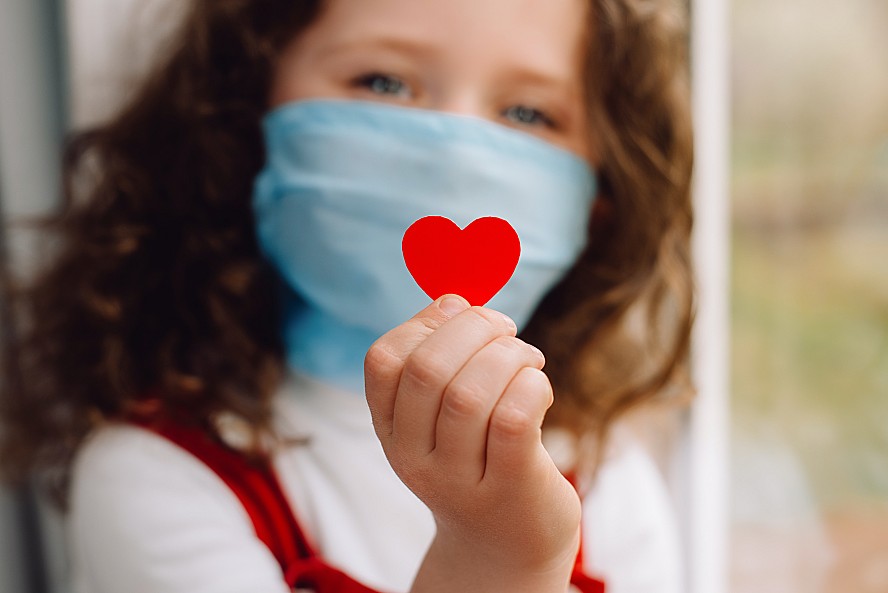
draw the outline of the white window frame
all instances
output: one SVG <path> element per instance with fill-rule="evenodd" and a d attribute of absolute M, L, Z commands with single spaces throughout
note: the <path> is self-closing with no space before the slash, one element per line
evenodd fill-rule
<path fill-rule="evenodd" d="M 676 474 L 688 562 L 687 593 L 727 593 L 729 589 L 729 446 L 730 432 L 729 401 L 729 295 L 730 277 L 729 152 L 730 122 L 729 75 L 730 69 L 729 0 L 691 0 L 691 72 L 695 143 L 695 169 L 692 189 L 695 213 L 692 247 L 698 290 L 698 308 L 692 343 L 692 367 L 698 395 L 686 419 Z"/>

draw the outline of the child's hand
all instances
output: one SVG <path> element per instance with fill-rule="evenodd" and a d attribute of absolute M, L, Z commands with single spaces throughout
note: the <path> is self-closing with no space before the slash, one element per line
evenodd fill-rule
<path fill-rule="evenodd" d="M 385 334 L 370 348 L 365 361 L 366 393 L 377 435 L 394 470 L 402 480 L 432 510 L 439 530 L 422 572 L 442 571 L 446 565 L 462 574 L 448 574 L 449 590 L 493 591 L 505 584 L 497 573 L 505 571 L 524 581 L 520 590 L 547 591 L 547 582 L 564 580 L 551 590 L 565 590 L 578 543 L 580 502 L 572 486 L 562 477 L 541 443 L 541 422 L 552 401 L 552 388 L 542 369 L 545 360 L 540 352 L 516 337 L 516 327 L 509 318 L 489 308 L 471 307 L 460 298 L 446 295 L 405 323 Z M 488 574 L 492 588 L 483 588 L 472 574 L 476 566 L 480 574 Z M 473 580 L 465 589 L 454 585 L 462 577 Z M 545 576 L 541 582 L 526 581 L 527 575 Z"/>

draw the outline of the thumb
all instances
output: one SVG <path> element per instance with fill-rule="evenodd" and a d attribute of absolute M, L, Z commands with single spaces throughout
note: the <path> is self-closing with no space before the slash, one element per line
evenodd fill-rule
<path fill-rule="evenodd" d="M 406 323 L 419 324 L 433 331 L 439 327 L 445 322 L 470 307 L 470 303 L 464 298 L 456 294 L 444 294 L 427 307 L 419 312 Z"/>

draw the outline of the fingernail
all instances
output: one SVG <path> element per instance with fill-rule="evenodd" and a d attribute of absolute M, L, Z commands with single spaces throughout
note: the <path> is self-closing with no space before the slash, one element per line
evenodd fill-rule
<path fill-rule="evenodd" d="M 446 296 L 439 304 L 439 308 L 448 315 L 452 317 L 469 308 L 469 304 L 464 300 L 455 296 Z"/>
<path fill-rule="evenodd" d="M 514 330 L 518 330 L 516 324 L 512 318 L 504 314 L 503 313 L 503 318 L 507 326 Z"/>
<path fill-rule="evenodd" d="M 545 359 L 545 357 L 541 350 L 531 344 L 528 344 L 533 352 L 539 357 L 542 359 Z"/>

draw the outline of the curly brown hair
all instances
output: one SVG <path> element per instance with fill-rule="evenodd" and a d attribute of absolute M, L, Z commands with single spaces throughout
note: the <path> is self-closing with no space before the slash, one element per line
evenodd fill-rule
<path fill-rule="evenodd" d="M 169 408 L 211 426 L 214 413 L 231 412 L 249 421 L 258 434 L 271 431 L 271 398 L 284 373 L 278 278 L 258 250 L 251 207 L 252 183 L 265 162 L 261 125 L 275 61 L 283 46 L 319 15 L 321 0 L 192 0 L 193 7 L 170 46 L 130 101 L 109 122 L 71 137 L 65 146 L 63 202 L 58 212 L 36 223 L 55 240 L 53 258 L 30 279 L 6 283 L 4 294 L 19 325 L 4 338 L 0 460 L 8 478 L 20 478 L 39 471 L 61 502 L 65 499 L 72 458 L 83 438 L 98 424 L 130 412 L 149 394 Z M 565 279 L 547 295 L 522 336 L 546 351 L 548 370 L 558 397 L 547 422 L 604 438 L 614 419 L 630 407 L 669 391 L 689 389 L 685 371 L 693 304 L 689 252 L 692 145 L 686 75 L 686 38 L 681 9 L 659 0 L 593 0 L 587 74 L 588 106 L 603 160 L 600 166 L 601 199 L 590 224 L 590 244 Z M 642 311 L 643 332 L 627 322 L 634 310 Z"/>

